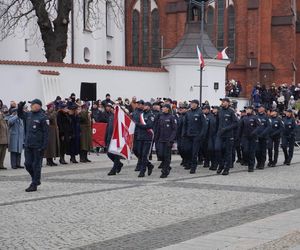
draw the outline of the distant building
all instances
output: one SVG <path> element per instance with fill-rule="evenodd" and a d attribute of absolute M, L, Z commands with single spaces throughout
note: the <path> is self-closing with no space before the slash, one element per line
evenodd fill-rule
<path fill-rule="evenodd" d="M 300 82 L 300 26 L 298 12 L 300 12 L 300 1 L 292 0 L 216 0 L 207 2 L 205 19 L 206 23 L 206 30 L 213 43 L 219 51 L 228 46 L 227 52 L 232 62 L 227 68 L 227 80 L 235 79 L 241 81 L 248 95 L 252 87 L 258 82 L 269 85 L 273 82 L 279 84 Z M 194 22 L 199 22 L 201 15 L 199 7 L 195 5 L 188 9 L 187 0 L 126 0 L 126 64 L 140 66 L 159 66 L 159 58 L 166 55 L 175 48 L 184 34 L 185 26 L 189 15 Z"/>

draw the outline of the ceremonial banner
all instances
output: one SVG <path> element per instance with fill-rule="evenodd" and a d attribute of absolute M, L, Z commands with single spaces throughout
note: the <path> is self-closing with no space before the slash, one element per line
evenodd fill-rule
<path fill-rule="evenodd" d="M 92 133 L 93 131 L 92 139 L 93 143 L 93 147 L 105 147 L 105 135 L 106 131 L 107 123 L 95 123 L 93 124 Z"/>
<path fill-rule="evenodd" d="M 129 160 L 131 156 L 131 152 L 133 144 L 133 137 L 135 128 L 135 124 L 127 114 L 118 106 L 115 107 L 114 122 L 114 126 L 112 138 L 109 147 L 108 152 L 112 153 L 113 154 L 119 155 Z"/>

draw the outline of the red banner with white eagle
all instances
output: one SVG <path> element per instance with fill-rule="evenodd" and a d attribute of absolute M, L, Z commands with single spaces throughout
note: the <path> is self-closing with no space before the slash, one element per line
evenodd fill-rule
<path fill-rule="evenodd" d="M 133 144 L 133 137 L 135 128 L 135 124 L 127 114 L 118 106 L 116 106 L 114 116 L 114 127 L 112 136 L 108 151 L 109 152 L 113 154 L 119 155 L 129 160 L 131 156 L 131 152 Z"/>

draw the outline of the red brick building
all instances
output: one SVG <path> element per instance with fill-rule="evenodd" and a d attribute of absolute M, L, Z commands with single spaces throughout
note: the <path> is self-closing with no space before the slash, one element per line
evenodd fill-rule
<path fill-rule="evenodd" d="M 300 21 L 300 1 L 292 0 L 217 0 L 207 3 L 205 14 L 205 26 L 207 33 L 218 50 L 228 47 L 227 53 L 232 60 L 227 70 L 227 80 L 233 79 L 241 81 L 248 93 L 254 84 L 258 82 L 269 85 L 273 82 L 279 83 L 291 83 L 300 81 L 300 25 L 297 21 L 297 12 Z M 197 6 L 186 4 L 190 1 L 180 0 L 126 0 L 126 65 L 160 66 L 160 58 L 170 52 L 178 43 L 183 36 L 187 20 L 195 22 L 199 22 L 201 14 Z"/>

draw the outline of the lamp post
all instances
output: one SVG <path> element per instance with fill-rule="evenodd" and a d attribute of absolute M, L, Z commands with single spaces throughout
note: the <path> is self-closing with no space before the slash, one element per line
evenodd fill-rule
<path fill-rule="evenodd" d="M 201 41 L 201 45 L 200 47 L 202 55 L 203 55 L 204 49 L 204 26 L 205 8 L 205 3 L 209 1 L 209 0 L 190 0 L 190 9 L 192 4 L 193 4 L 199 7 L 201 7 L 201 23 L 200 33 Z M 200 64 L 200 86 L 199 84 L 200 91 L 199 96 L 200 106 L 202 103 L 202 97 L 203 79 L 203 66 L 202 68 Z M 214 2 L 211 0 L 210 1 L 210 2 Z"/>

